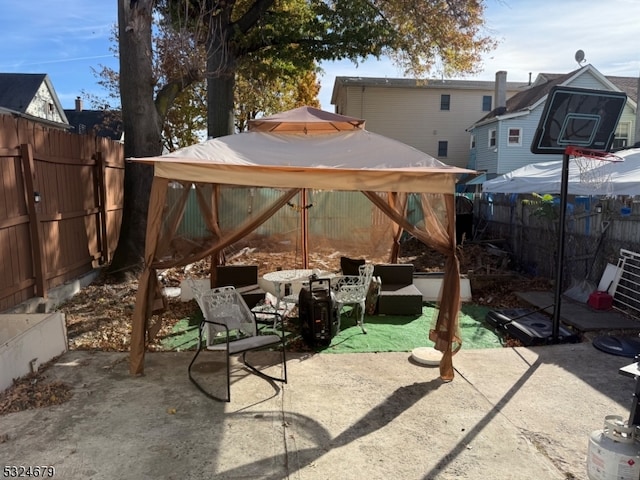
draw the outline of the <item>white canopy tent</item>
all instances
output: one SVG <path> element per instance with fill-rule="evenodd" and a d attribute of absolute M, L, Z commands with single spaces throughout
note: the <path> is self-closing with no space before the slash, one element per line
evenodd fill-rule
<path fill-rule="evenodd" d="M 219 252 L 259 226 L 303 189 L 360 191 L 398 226 L 398 235 L 404 230 L 446 256 L 442 298 L 436 323 L 429 336 L 443 356 L 440 368 L 442 379 L 453 379 L 452 355 L 461 347 L 457 321 L 460 304 L 459 269 L 455 231 L 455 186 L 458 176 L 473 171 L 449 166 L 408 145 L 364 130 L 364 121 L 307 107 L 301 108 L 251 122 L 249 132 L 217 138 L 158 157 L 129 159 L 154 165 L 154 177 L 148 214 L 145 253 L 145 269 L 141 275 L 133 320 L 130 363 L 131 374 L 142 374 L 146 343 L 160 328 L 159 321 L 150 326 L 149 320 L 153 312 L 160 311 L 164 303 L 157 279 L 157 270 L 186 264 L 210 256 L 214 258 Z M 219 185 L 230 185 L 279 188 L 284 191 L 282 197 L 235 231 L 223 232 L 218 223 L 218 189 Z M 185 238 L 178 235 L 180 222 L 184 215 L 187 191 L 196 188 L 201 213 L 210 233 L 204 238 Z M 419 193 L 424 218 L 417 227 L 406 220 L 407 193 Z M 176 181 L 183 185 L 185 193 L 176 204 L 167 205 L 167 188 Z"/>
<path fill-rule="evenodd" d="M 582 173 L 577 163 L 580 159 L 571 158 L 569 162 L 568 195 L 608 195 L 612 196 L 625 195 L 640 195 L 640 149 L 630 149 L 615 153 L 623 161 L 611 162 L 603 160 L 592 161 L 590 171 Z M 553 161 L 527 165 L 508 173 L 483 183 L 482 190 L 486 193 L 506 193 L 523 194 L 527 193 L 550 194 L 561 194 L 561 187 L 562 161 Z M 585 181 L 585 175 L 594 181 Z"/>

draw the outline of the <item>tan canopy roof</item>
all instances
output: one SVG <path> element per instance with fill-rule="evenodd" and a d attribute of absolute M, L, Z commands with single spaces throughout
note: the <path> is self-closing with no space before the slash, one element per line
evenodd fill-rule
<path fill-rule="evenodd" d="M 301 133 L 270 133 L 253 131 L 217 138 L 158 157 L 137 158 L 132 160 L 154 164 L 156 176 L 176 180 L 194 180 L 224 184 L 287 188 L 304 188 L 324 190 L 358 190 L 408 192 L 450 193 L 454 191 L 457 176 L 472 171 L 446 165 L 427 154 L 403 143 L 360 129 L 348 131 Z"/>
<path fill-rule="evenodd" d="M 249 121 L 249 131 L 256 131 L 279 132 L 326 132 L 347 131 L 357 129 L 364 129 L 365 124 L 365 120 L 344 116 L 307 106 L 299 108 L 262 118 Z"/>

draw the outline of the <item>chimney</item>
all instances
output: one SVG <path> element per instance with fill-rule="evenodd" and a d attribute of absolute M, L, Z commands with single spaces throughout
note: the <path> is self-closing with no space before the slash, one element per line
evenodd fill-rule
<path fill-rule="evenodd" d="M 494 93 L 495 108 L 506 108 L 506 83 L 507 71 L 497 71 L 495 77 L 495 95 Z"/>
<path fill-rule="evenodd" d="M 83 111 L 83 104 L 82 100 L 80 96 L 77 96 L 75 102 L 75 110 L 76 112 L 80 112 Z"/>

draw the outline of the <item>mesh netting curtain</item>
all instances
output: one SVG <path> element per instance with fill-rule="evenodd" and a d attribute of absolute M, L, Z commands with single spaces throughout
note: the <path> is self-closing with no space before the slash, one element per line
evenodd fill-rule
<path fill-rule="evenodd" d="M 419 201 L 422 212 L 422 221 L 414 225 L 407 221 L 404 211 L 407 203 L 406 193 L 386 193 L 386 199 L 374 192 L 364 192 L 366 196 L 404 230 L 422 242 L 445 256 L 445 263 L 441 298 L 428 336 L 434 343 L 434 348 L 444 353 L 440 365 L 440 375 L 443 380 L 452 380 L 454 376 L 452 357 L 461 348 L 462 342 L 459 329 L 458 317 L 460 308 L 460 269 L 456 246 L 455 225 L 455 196 L 451 194 L 420 194 Z"/>
<path fill-rule="evenodd" d="M 213 263 L 219 263 L 222 250 L 262 228 L 277 213 L 288 208 L 296 211 L 307 206 L 296 204 L 301 189 L 276 190 L 258 197 L 254 187 L 230 188 L 216 185 L 169 181 L 160 177 L 154 177 L 148 214 L 145 253 L 145 266 L 139 280 L 138 293 L 132 321 L 133 325 L 131 341 L 130 370 L 132 374 L 143 374 L 146 342 L 155 337 L 160 328 L 161 317 L 153 324 L 148 323 L 154 313 L 161 312 L 166 306 L 157 277 L 158 270 L 186 265 L 210 256 Z M 311 193 L 308 200 L 313 206 L 309 211 L 310 248 L 318 248 L 330 237 L 339 237 L 346 231 L 357 252 L 373 252 L 383 246 L 392 262 L 397 260 L 400 236 L 404 230 L 446 257 L 442 297 L 434 323 L 428 335 L 442 353 L 441 377 L 447 381 L 453 378 L 452 356 L 461 346 L 457 320 L 460 294 L 459 277 L 459 263 L 456 254 L 455 231 L 455 206 L 453 194 L 418 194 L 418 200 L 422 217 L 418 222 L 407 221 L 408 193 L 361 192 L 378 209 L 359 203 L 362 196 L 359 192 L 323 192 Z M 342 220 L 349 228 L 340 229 L 339 225 Z"/>
<path fill-rule="evenodd" d="M 161 326 L 161 318 L 153 325 L 149 324 L 149 320 L 154 313 L 162 312 L 166 307 L 166 300 L 162 294 L 157 275 L 158 270 L 188 265 L 209 256 L 216 257 L 220 251 L 256 229 L 298 193 L 299 189 L 286 190 L 270 204 L 262 206 L 259 212 L 240 225 L 228 230 L 220 229 L 218 218 L 217 200 L 219 196 L 218 186 L 209 184 L 193 184 L 189 182 L 172 182 L 160 177 L 154 177 L 151 193 L 147 221 L 144 268 L 140 277 L 135 307 L 132 319 L 132 328 L 130 358 L 130 373 L 135 374 L 142 374 L 144 370 L 144 356 L 147 341 L 154 338 Z M 201 236 L 188 235 L 180 228 L 183 223 L 191 188 L 195 189 L 199 211 L 207 227 Z M 167 202 L 168 193 L 171 193 L 171 202 Z"/>

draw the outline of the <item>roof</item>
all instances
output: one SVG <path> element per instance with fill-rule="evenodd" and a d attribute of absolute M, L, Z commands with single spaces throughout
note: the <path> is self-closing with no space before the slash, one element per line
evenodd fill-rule
<path fill-rule="evenodd" d="M 606 76 L 606 78 L 622 91 L 626 93 L 627 97 L 632 100 L 637 104 L 638 100 L 638 78 L 632 77 Z"/>
<path fill-rule="evenodd" d="M 541 73 L 531 87 L 523 91 L 517 93 L 508 99 L 506 103 L 506 108 L 497 108 L 475 123 L 475 125 L 481 124 L 502 115 L 526 111 L 546 97 L 553 87 L 564 84 L 573 78 L 588 70 L 601 75 L 595 68 L 590 65 L 585 66 L 565 74 Z M 637 103 L 638 78 L 632 77 L 601 76 L 622 91 L 626 93 L 628 98 Z"/>
<path fill-rule="evenodd" d="M 102 110 L 80 110 L 80 111 L 73 109 L 64 111 L 70 125 L 74 127 L 73 133 L 83 134 L 88 133 L 118 141 L 122 138 L 123 130 L 122 122 L 119 112 L 106 111 Z"/>
<path fill-rule="evenodd" d="M 365 77 L 354 77 L 338 76 L 335 80 L 331 103 L 335 103 L 337 92 L 339 88 L 348 86 L 375 87 L 423 89 L 441 89 L 445 88 L 449 89 L 472 90 L 489 90 L 493 91 L 495 88 L 495 81 L 473 80 L 441 79 L 419 79 L 397 78 Z M 527 83 L 517 82 L 507 82 L 507 91 L 519 90 L 529 85 Z"/>
<path fill-rule="evenodd" d="M 362 86 L 379 86 L 403 88 L 441 88 L 464 89 L 488 89 L 493 90 L 495 86 L 495 81 L 473 80 L 441 79 L 418 79 L 396 78 L 356 77 L 336 77 L 335 84 Z M 518 82 L 506 82 L 509 89 L 517 89 L 527 85 L 526 83 Z"/>
<path fill-rule="evenodd" d="M 59 128 L 68 128 L 66 116 L 48 75 L 44 74 L 0 73 L 0 111 L 18 115 L 32 120 L 37 121 Z M 54 121 L 49 119 L 31 115 L 27 113 L 27 109 L 36 96 L 39 89 L 43 83 L 47 86 L 53 102 L 63 122 Z"/>
<path fill-rule="evenodd" d="M 0 106 L 21 113 L 26 113 L 26 110 L 32 101 L 40 87 L 47 77 L 47 74 L 30 74 L 8 73 L 0 73 Z"/>

